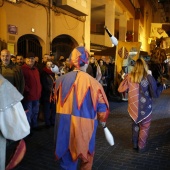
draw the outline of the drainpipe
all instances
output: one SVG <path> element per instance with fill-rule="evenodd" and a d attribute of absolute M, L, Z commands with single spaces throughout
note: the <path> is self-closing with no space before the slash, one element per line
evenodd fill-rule
<path fill-rule="evenodd" d="M 47 22 L 48 26 L 48 40 L 49 46 L 48 50 L 52 51 L 51 50 L 51 9 L 50 11 L 51 4 L 51 0 L 48 0 L 48 10 L 47 8 L 48 12 L 48 24 Z"/>

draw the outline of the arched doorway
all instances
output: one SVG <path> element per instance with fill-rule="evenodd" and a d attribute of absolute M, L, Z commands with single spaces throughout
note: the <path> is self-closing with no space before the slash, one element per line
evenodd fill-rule
<path fill-rule="evenodd" d="M 39 57 L 39 61 L 41 61 L 42 57 L 42 47 L 37 36 L 36 35 L 28 34 L 26 35 L 24 35 L 19 38 L 17 44 L 17 53 L 20 54 L 21 54 L 25 57 L 28 52 L 33 52 L 35 55 Z"/>
<path fill-rule="evenodd" d="M 64 56 L 65 59 L 68 58 L 71 52 L 78 44 L 72 37 L 68 35 L 67 35 L 64 34 L 60 35 L 53 39 L 52 44 L 52 52 L 55 57 L 55 60 L 58 60 L 60 56 Z"/>
<path fill-rule="evenodd" d="M 0 51 L 4 50 L 2 49 L 7 49 L 7 43 L 1 40 L 0 41 Z"/>

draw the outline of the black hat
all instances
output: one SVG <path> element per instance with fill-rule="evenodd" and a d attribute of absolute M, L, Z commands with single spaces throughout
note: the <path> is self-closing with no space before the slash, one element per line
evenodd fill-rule
<path fill-rule="evenodd" d="M 35 54 L 32 52 L 28 52 L 26 56 L 26 58 L 35 58 Z"/>

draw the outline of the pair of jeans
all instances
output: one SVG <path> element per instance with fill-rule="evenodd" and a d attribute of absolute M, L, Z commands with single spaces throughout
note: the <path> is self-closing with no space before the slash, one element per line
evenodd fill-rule
<path fill-rule="evenodd" d="M 48 101 L 44 101 L 43 104 L 43 111 L 45 119 L 45 124 L 48 126 L 56 124 L 55 123 L 56 108 L 56 103 L 52 101 L 53 102 Z"/>
<path fill-rule="evenodd" d="M 37 127 L 38 123 L 37 122 L 39 110 L 39 100 L 35 100 L 31 101 L 23 101 L 23 106 L 26 111 L 27 109 L 26 115 L 31 128 Z"/>

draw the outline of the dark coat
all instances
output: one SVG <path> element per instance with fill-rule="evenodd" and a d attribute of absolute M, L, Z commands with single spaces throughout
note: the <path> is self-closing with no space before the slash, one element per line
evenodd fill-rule
<path fill-rule="evenodd" d="M 94 77 L 92 66 L 89 64 L 87 68 L 86 72 L 93 77 Z"/>
<path fill-rule="evenodd" d="M 41 78 L 42 90 L 41 101 L 50 101 L 50 97 L 51 97 L 53 93 L 53 89 L 55 80 L 55 74 L 49 70 L 45 68 L 42 70 L 41 76 L 40 74 Z"/>
<path fill-rule="evenodd" d="M 2 74 L 2 66 L 3 67 L 1 64 L 0 69 L 0 75 L 1 73 L 4 78 L 5 78 L 13 84 L 22 95 L 24 91 L 24 89 L 25 83 L 23 73 L 20 67 L 11 63 L 6 67 L 6 69 L 10 69 L 14 72 L 13 77 L 14 75 L 13 80 L 15 81 L 11 82 L 10 79 Z"/>

